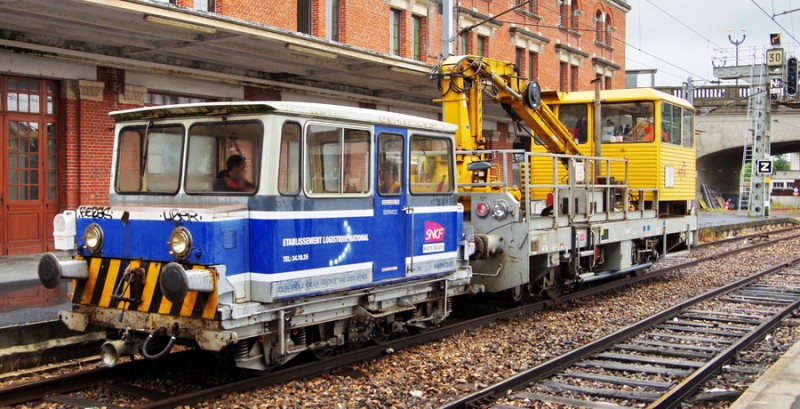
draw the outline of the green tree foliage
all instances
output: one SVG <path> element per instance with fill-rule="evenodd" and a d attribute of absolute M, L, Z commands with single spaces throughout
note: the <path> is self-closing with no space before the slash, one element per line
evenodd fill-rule
<path fill-rule="evenodd" d="M 786 155 L 780 155 L 772 157 L 773 161 L 773 167 L 774 171 L 787 171 L 791 170 L 789 161 L 786 157 Z"/>

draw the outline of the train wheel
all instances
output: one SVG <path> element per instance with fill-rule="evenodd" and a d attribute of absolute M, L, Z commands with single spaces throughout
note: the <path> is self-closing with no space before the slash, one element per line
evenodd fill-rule
<path fill-rule="evenodd" d="M 334 348 L 330 346 L 323 346 L 325 347 L 316 348 L 311 350 L 313 357 L 318 360 L 322 360 L 328 358 L 334 354 Z"/>
<path fill-rule="evenodd" d="M 554 286 L 547 287 L 545 291 L 548 297 L 552 299 L 556 299 L 562 294 L 563 288 L 561 285 L 552 285 Z"/>
<path fill-rule="evenodd" d="M 377 345 L 382 345 L 388 342 L 392 337 L 392 331 L 388 330 L 383 326 L 378 326 L 374 331 L 372 341 Z"/>
<path fill-rule="evenodd" d="M 522 285 L 521 285 L 510 288 L 508 291 L 510 298 L 515 302 L 519 303 L 523 300 L 524 290 Z"/>

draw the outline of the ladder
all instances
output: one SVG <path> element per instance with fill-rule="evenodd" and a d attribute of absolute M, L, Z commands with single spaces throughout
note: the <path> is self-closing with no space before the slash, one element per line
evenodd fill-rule
<path fill-rule="evenodd" d="M 747 111 L 747 117 L 744 135 L 742 165 L 740 176 L 738 212 L 747 214 L 751 206 L 751 200 L 753 176 L 755 170 L 755 166 L 753 152 L 756 136 L 758 133 L 760 116 L 763 116 L 763 108 L 766 104 L 766 99 L 769 95 L 764 86 L 763 70 L 759 70 L 758 79 L 755 78 L 755 70 L 750 70 L 750 84 Z"/>

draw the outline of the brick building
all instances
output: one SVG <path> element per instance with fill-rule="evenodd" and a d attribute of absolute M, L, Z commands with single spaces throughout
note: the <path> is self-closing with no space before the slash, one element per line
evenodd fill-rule
<path fill-rule="evenodd" d="M 280 2 L 263 0 L 29 0 L 0 3 L 0 184 L 0 255 L 44 251 L 52 245 L 51 220 L 57 212 L 83 204 L 106 204 L 113 142 L 108 112 L 147 105 L 214 100 L 290 100 L 325 102 L 403 112 L 437 119 L 441 108 L 431 101 L 440 95 L 428 74 L 442 53 L 476 54 L 517 63 L 523 75 L 537 79 L 545 90 L 586 90 L 598 75 L 604 88 L 624 88 L 625 17 L 630 8 L 626 0 L 304 0 Z M 509 134 L 509 121 L 497 107 L 487 107 L 484 118 L 494 148 L 510 147 L 515 136 Z"/>

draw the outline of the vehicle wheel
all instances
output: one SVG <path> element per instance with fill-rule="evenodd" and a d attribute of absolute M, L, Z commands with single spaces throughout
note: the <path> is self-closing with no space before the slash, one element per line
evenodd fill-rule
<path fill-rule="evenodd" d="M 318 360 L 322 360 L 328 358 L 334 354 L 334 348 L 330 346 L 327 346 L 319 348 L 313 349 L 311 351 L 314 358 Z"/>
<path fill-rule="evenodd" d="M 562 294 L 563 288 L 561 285 L 555 285 L 547 288 L 545 291 L 547 295 L 550 299 L 556 299 Z"/>
<path fill-rule="evenodd" d="M 509 294 L 510 297 L 513 301 L 518 303 L 522 301 L 524 292 L 523 287 L 524 286 L 520 285 L 507 290 Z"/>

